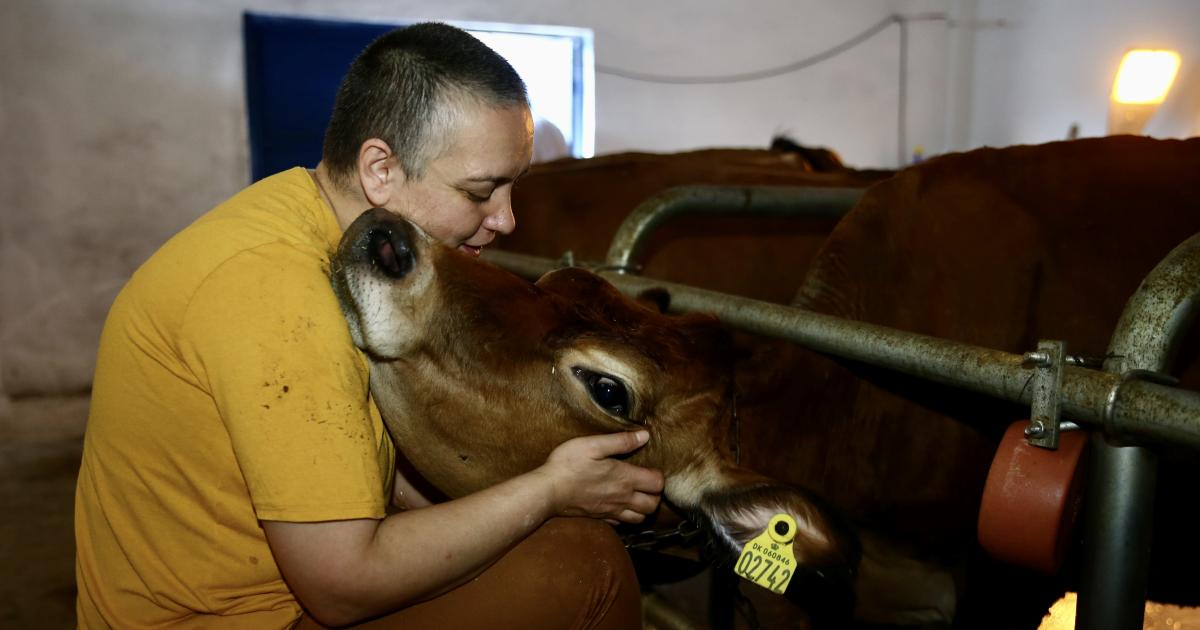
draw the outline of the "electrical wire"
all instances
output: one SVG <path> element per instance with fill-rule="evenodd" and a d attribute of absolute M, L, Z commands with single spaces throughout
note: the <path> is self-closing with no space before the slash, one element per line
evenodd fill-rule
<path fill-rule="evenodd" d="M 745 82 L 774 77 L 790 73 L 812 66 L 836 56 L 859 45 L 885 29 L 893 23 L 900 24 L 913 21 L 923 21 L 946 20 L 947 16 L 943 12 L 909 15 L 891 14 L 857 35 L 831 48 L 806 58 L 781 66 L 755 71 L 723 75 L 697 76 L 679 76 L 651 74 L 600 65 L 595 66 L 595 72 L 620 77 L 631 80 L 646 82 L 669 84 L 724 84 Z"/>

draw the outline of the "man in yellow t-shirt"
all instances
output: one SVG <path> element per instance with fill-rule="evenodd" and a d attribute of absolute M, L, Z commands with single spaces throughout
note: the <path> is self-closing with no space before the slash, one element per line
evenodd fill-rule
<path fill-rule="evenodd" d="M 507 63 L 468 34 L 444 24 L 420 24 L 381 36 L 354 62 L 339 91 L 319 167 L 286 171 L 247 188 L 172 238 L 135 273 L 112 307 L 102 336 L 76 499 L 78 610 L 80 627 L 284 627 L 352 624 L 374 618 L 371 627 L 630 627 L 639 624 L 638 592 L 628 560 L 605 520 L 637 522 L 658 505 L 662 475 L 610 458 L 645 444 L 645 432 L 592 436 L 565 442 L 538 469 L 468 497 L 432 505 L 395 469 L 395 452 L 368 392 L 367 361 L 351 340 L 328 280 L 329 261 L 344 228 L 367 207 L 387 207 L 466 255 L 475 255 L 498 234 L 512 231 L 511 187 L 530 163 L 532 124 L 523 84 Z M 404 497 L 400 512 L 386 513 L 392 497 Z"/>

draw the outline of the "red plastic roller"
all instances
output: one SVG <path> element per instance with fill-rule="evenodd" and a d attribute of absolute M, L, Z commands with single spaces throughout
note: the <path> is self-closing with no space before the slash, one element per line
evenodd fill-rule
<path fill-rule="evenodd" d="M 1058 450 L 1044 449 L 1027 444 L 1024 433 L 1029 421 L 1020 421 L 1011 425 L 1004 435 L 991 466 L 983 494 L 978 524 L 978 535 L 981 545 L 994 557 L 1002 561 L 1051 574 L 1057 573 L 1064 559 L 1082 502 L 1083 468 L 1081 464 L 1088 434 L 1079 430 L 1060 433 Z"/>

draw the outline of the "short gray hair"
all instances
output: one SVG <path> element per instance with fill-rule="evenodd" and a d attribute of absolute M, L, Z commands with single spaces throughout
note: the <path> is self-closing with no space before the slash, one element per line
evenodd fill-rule
<path fill-rule="evenodd" d="M 442 141 L 456 123 L 463 104 L 471 99 L 499 107 L 518 106 L 529 107 L 525 84 L 505 59 L 462 29 L 431 21 L 394 30 L 376 39 L 355 59 L 340 86 L 325 136 L 322 158 L 337 186 L 351 186 L 361 144 L 370 138 L 380 138 L 389 145 L 408 177 L 420 179 L 428 162 L 442 147 Z"/>

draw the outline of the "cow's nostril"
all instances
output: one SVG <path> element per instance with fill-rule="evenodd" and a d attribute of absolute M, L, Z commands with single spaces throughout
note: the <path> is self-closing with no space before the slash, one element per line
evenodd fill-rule
<path fill-rule="evenodd" d="M 413 266 L 414 258 L 412 251 L 403 235 L 384 229 L 375 229 L 368 234 L 368 249 L 370 259 L 375 266 L 388 276 L 394 278 L 402 278 L 410 272 Z"/>

